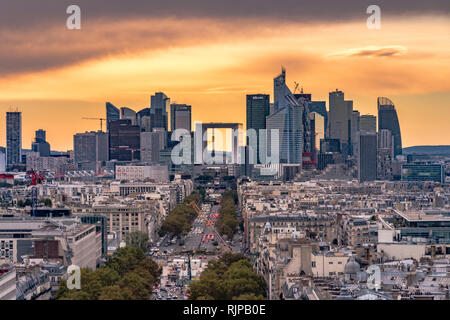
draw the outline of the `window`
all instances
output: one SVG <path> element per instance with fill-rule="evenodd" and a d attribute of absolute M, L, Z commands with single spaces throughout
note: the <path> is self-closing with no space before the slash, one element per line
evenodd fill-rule
<path fill-rule="evenodd" d="M 314 261 L 312 261 L 312 267 L 315 268 L 316 266 L 316 262 Z"/>
<path fill-rule="evenodd" d="M 332 265 L 334 263 L 331 261 L 330 260 L 329 265 Z"/>

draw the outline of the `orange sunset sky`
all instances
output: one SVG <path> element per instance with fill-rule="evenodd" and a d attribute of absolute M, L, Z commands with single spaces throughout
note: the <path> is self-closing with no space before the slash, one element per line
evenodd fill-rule
<path fill-rule="evenodd" d="M 0 61 L 0 145 L 5 145 L 5 112 L 13 108 L 22 111 L 23 148 L 30 148 L 35 129 L 45 129 L 53 151 L 73 149 L 73 133 L 100 129 L 97 121 L 82 120 L 81 117 L 105 117 L 105 102 L 109 101 L 118 107 L 129 107 L 137 111 L 149 106 L 151 93 L 163 90 L 174 102 L 192 105 L 193 121 L 220 122 L 245 122 L 245 94 L 268 93 L 273 100 L 273 79 L 284 65 L 287 71 L 287 83 L 293 91 L 295 80 L 316 100 L 328 100 L 328 93 L 338 87 L 362 114 L 377 114 L 376 97 L 388 96 L 396 106 L 399 117 L 404 147 L 416 145 L 450 145 L 450 18 L 448 1 L 430 1 L 432 7 L 413 1 L 398 1 L 417 6 L 410 10 L 398 8 L 381 1 L 382 19 L 381 30 L 367 29 L 364 1 L 342 1 L 349 4 L 341 14 L 338 7 L 321 7 L 304 5 L 303 10 L 298 1 L 279 1 L 277 6 L 285 6 L 285 11 L 265 6 L 269 1 L 242 1 L 252 5 L 232 10 L 222 6 L 214 7 L 215 0 L 208 2 L 211 8 L 204 9 L 204 1 L 191 1 L 204 11 L 195 12 L 189 7 L 175 6 L 154 10 L 157 1 L 149 1 L 147 7 L 131 2 L 79 1 L 82 12 L 82 30 L 67 30 L 65 9 L 70 3 L 63 1 L 42 1 L 43 8 L 35 6 L 26 10 L 24 1 L 8 1 L 0 6 Z"/>

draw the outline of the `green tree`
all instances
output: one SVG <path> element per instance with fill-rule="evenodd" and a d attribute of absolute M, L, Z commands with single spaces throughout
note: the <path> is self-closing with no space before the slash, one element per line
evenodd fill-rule
<path fill-rule="evenodd" d="M 125 241 L 127 246 L 133 247 L 137 247 L 141 249 L 145 252 L 147 251 L 148 247 L 148 243 L 149 239 L 148 234 L 140 231 L 135 231 L 127 234 L 126 237 Z"/>

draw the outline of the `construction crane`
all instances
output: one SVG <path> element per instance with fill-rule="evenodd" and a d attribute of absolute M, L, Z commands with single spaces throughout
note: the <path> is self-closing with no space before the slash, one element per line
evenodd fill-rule
<path fill-rule="evenodd" d="M 201 210 L 197 205 L 195 201 L 191 201 L 188 205 L 190 206 L 196 211 L 198 215 L 209 229 L 211 230 L 211 232 L 215 233 L 220 242 L 219 242 L 226 251 L 232 251 L 231 247 L 228 244 L 220 235 L 215 228 L 215 225 L 213 228 L 210 223 L 209 225 L 208 222 L 208 221 Z"/>
<path fill-rule="evenodd" d="M 86 120 L 100 120 L 100 131 L 104 131 L 102 130 L 103 126 L 103 121 L 104 121 L 108 120 L 104 118 L 87 118 L 85 117 L 81 119 Z"/>

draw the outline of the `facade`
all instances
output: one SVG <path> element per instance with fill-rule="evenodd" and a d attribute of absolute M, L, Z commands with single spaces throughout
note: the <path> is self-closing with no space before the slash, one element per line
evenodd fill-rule
<path fill-rule="evenodd" d="M 376 116 L 370 115 L 361 115 L 359 119 L 359 130 L 364 131 L 372 132 L 376 132 L 377 131 L 376 124 Z"/>
<path fill-rule="evenodd" d="M 421 163 L 416 163 L 412 164 L 402 164 L 402 170 L 401 177 L 402 181 L 433 181 L 441 183 L 444 183 L 445 179 L 445 167 L 443 164 Z"/>
<path fill-rule="evenodd" d="M 372 181 L 377 180 L 377 134 L 374 132 L 365 132 L 361 131 L 357 134 L 358 144 L 357 160 L 358 174 L 358 178 L 359 182 Z"/>
<path fill-rule="evenodd" d="M 167 166 L 155 165 L 150 166 L 116 166 L 116 180 L 137 181 L 141 181 L 149 179 L 149 180 L 153 180 L 156 182 L 161 182 L 166 183 L 169 179 Z"/>
<path fill-rule="evenodd" d="M 192 114 L 191 107 L 190 105 L 182 104 L 171 104 L 170 107 L 171 108 L 170 115 L 171 121 L 170 130 L 173 131 L 177 129 L 184 129 L 190 132 L 193 130 L 191 130 Z"/>
<path fill-rule="evenodd" d="M 140 142 L 141 152 L 140 154 L 141 158 L 141 162 L 159 163 L 160 159 L 160 150 L 162 150 L 161 141 L 161 134 L 157 132 L 140 132 Z"/>
<path fill-rule="evenodd" d="M 6 164 L 9 165 L 21 163 L 22 157 L 22 121 L 21 112 L 7 112 L 6 117 L 6 154 L 7 160 Z"/>
<path fill-rule="evenodd" d="M 128 119 L 121 119 L 110 123 L 109 134 L 109 160 L 128 161 L 133 161 L 140 160 L 140 127 L 132 124 L 132 121 Z"/>
<path fill-rule="evenodd" d="M 383 97 L 379 97 L 377 101 L 378 105 L 378 131 L 385 129 L 390 130 L 392 135 L 394 138 L 394 157 L 402 154 L 402 143 L 400 127 L 398 118 L 396 110 L 394 105 L 392 101 L 387 98 Z"/>
<path fill-rule="evenodd" d="M 104 132 L 99 131 L 97 132 L 91 132 L 79 133 L 74 136 L 74 161 L 76 165 L 87 163 L 95 164 L 95 163 L 108 160 L 108 134 Z"/>
<path fill-rule="evenodd" d="M 137 123 L 137 115 L 135 111 L 131 109 L 126 107 L 122 107 L 121 109 L 120 107 L 120 119 L 127 120 L 127 119 L 131 121 L 132 125 L 136 125 Z"/>
<path fill-rule="evenodd" d="M 262 154 L 265 155 L 266 147 L 262 145 L 260 140 L 259 134 L 259 130 L 266 129 L 266 117 L 269 116 L 270 110 L 270 106 L 269 95 L 263 94 L 257 94 L 253 95 L 246 95 L 246 122 L 247 130 L 252 129 L 256 130 L 257 140 L 257 150 L 252 150 L 253 152 L 257 151 L 257 156 L 255 159 L 255 163 L 265 163 L 266 160 L 260 159 L 260 150 L 262 150 Z M 249 141 L 247 141 L 248 146 Z"/>
<path fill-rule="evenodd" d="M 337 90 L 329 93 L 329 114 L 328 119 L 329 123 L 328 128 L 328 133 L 327 137 L 331 139 L 339 139 L 341 146 L 341 150 L 344 154 L 348 154 L 351 142 L 351 125 L 353 109 L 353 101 L 348 101 L 344 99 L 344 92 Z"/>
<path fill-rule="evenodd" d="M 33 152 L 38 152 L 41 157 L 49 157 L 50 155 L 50 145 L 46 140 L 46 133 L 44 130 L 40 129 L 36 131 L 35 136 L 35 140 L 32 144 L 32 148 L 31 148 Z"/>
<path fill-rule="evenodd" d="M 115 107 L 112 103 L 108 102 L 106 102 L 106 117 L 107 127 L 107 131 L 109 131 L 109 128 L 110 122 L 115 121 L 120 119 L 120 112 L 119 108 Z"/>
<path fill-rule="evenodd" d="M 394 149 L 394 140 L 391 134 L 390 130 L 382 129 L 378 134 L 378 142 L 377 159 L 378 157 L 377 166 L 377 178 L 381 180 L 393 180 L 393 171 Z"/>

